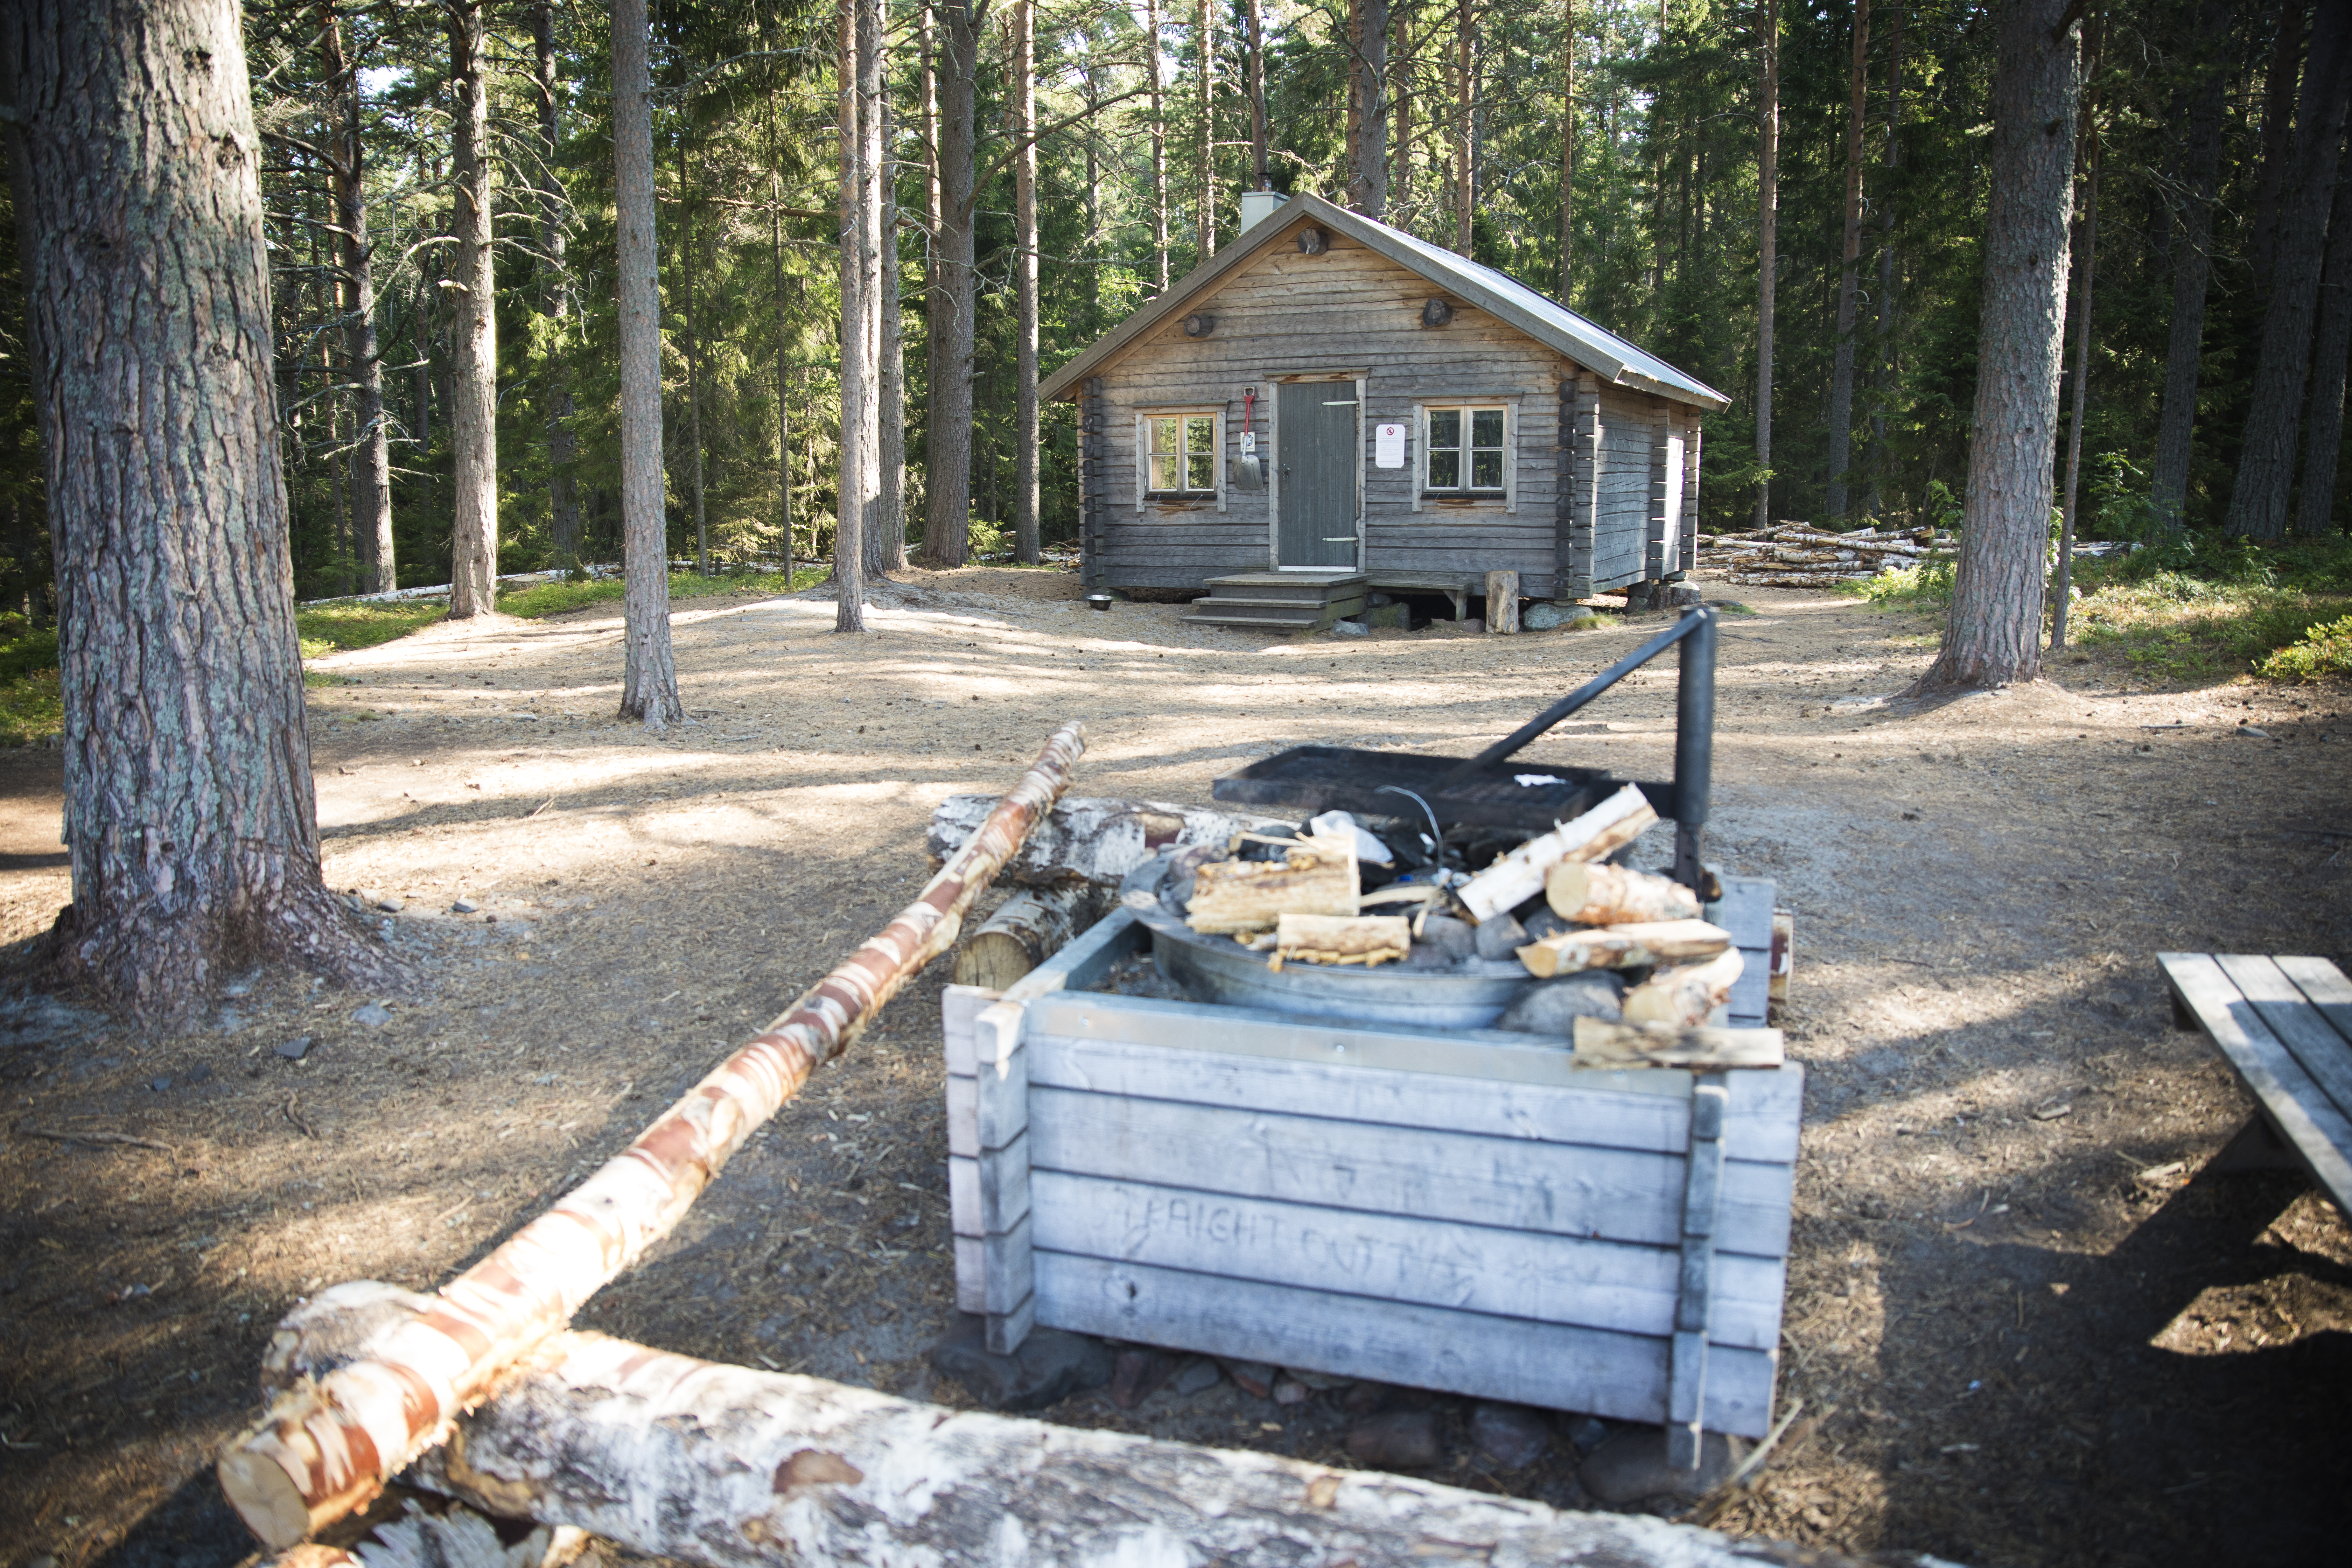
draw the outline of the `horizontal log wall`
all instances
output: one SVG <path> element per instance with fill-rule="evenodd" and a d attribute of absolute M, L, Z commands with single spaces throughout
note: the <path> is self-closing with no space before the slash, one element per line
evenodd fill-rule
<path fill-rule="evenodd" d="M 1178 321 L 1140 340 L 1100 373 L 1104 452 L 1089 458 L 1088 492 L 1108 498 L 1099 529 L 1088 527 L 1088 579 L 1119 586 L 1195 587 L 1213 576 L 1267 569 L 1274 562 L 1269 507 L 1275 486 L 1251 492 L 1228 482 L 1222 511 L 1213 499 L 1136 506 L 1137 413 L 1154 408 L 1223 409 L 1226 463 L 1238 457 L 1244 387 L 1258 388 L 1253 427 L 1270 467 L 1282 461 L 1271 419 L 1275 376 L 1320 371 L 1366 375 L 1362 464 L 1367 571 L 1462 574 L 1466 581 L 1496 569 L 1519 572 L 1522 592 L 1534 598 L 1584 590 L 1562 574 L 1559 492 L 1561 381 L 1574 384 L 1580 368 L 1486 313 L 1456 300 L 1452 321 L 1438 329 L 1421 325 L 1423 303 L 1441 289 L 1377 254 L 1334 235 L 1329 251 L 1315 258 L 1278 249 L 1243 268 L 1201 303 L 1215 325 L 1207 338 L 1186 338 Z M 1413 425 L 1414 405 L 1454 399 L 1514 401 L 1513 500 L 1429 501 L 1412 510 L 1421 456 L 1415 430 L 1404 468 L 1381 469 L 1373 461 L 1379 424 Z M 1640 578 L 1651 512 L 1653 438 L 1666 402 L 1611 387 L 1601 392 L 1596 572 L 1612 585 Z"/>

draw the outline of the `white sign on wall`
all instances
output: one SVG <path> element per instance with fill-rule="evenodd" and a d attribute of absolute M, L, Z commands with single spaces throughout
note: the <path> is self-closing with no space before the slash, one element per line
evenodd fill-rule
<path fill-rule="evenodd" d="M 1378 425 L 1376 434 L 1376 467 L 1386 469 L 1402 468 L 1405 465 L 1406 426 L 1402 424 L 1384 424 Z"/>

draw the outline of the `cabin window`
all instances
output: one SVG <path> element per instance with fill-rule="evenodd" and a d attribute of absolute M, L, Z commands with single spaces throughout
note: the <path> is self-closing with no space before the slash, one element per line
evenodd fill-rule
<path fill-rule="evenodd" d="M 1428 406 L 1424 412 L 1423 489 L 1433 496 L 1501 496 L 1505 492 L 1507 468 L 1507 413 L 1505 406 Z"/>
<path fill-rule="evenodd" d="M 1216 414 L 1204 412 L 1148 415 L 1144 420 L 1147 441 L 1148 489 L 1150 494 L 1172 496 L 1208 495 L 1216 493 L 1219 447 Z"/>

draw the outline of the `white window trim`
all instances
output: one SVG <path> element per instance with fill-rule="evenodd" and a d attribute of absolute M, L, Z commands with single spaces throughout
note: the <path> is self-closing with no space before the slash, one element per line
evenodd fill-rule
<path fill-rule="evenodd" d="M 1428 487 L 1429 416 L 1431 410 L 1498 408 L 1504 410 L 1504 484 L 1500 498 L 1505 513 L 1517 513 L 1520 401 L 1517 396 L 1492 397 L 1436 397 L 1415 403 L 1411 430 L 1414 449 L 1409 452 L 1407 471 L 1411 478 L 1411 510 L 1421 511 Z M 1491 503 L 1496 498 L 1493 491 L 1460 491 L 1463 499 Z"/>
<path fill-rule="evenodd" d="M 1139 514 L 1155 503 L 1149 487 L 1150 453 L 1148 420 L 1160 417 L 1210 416 L 1213 419 L 1213 442 L 1215 510 L 1226 512 L 1229 462 L 1226 451 L 1227 436 L 1225 409 L 1219 405 L 1205 404 L 1153 407 L 1135 414 L 1134 467 L 1136 482 L 1135 510 Z M 1208 499 L 1212 491 L 1187 491 L 1184 499 Z"/>

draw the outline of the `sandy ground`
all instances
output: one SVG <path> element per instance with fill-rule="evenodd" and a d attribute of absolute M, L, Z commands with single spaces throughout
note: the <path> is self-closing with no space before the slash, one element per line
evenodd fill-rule
<path fill-rule="evenodd" d="M 163 1040 L 19 987 L 0 1015 L 0 1563 L 226 1565 L 251 1548 L 210 1479 L 209 1458 L 254 1408 L 254 1373 L 269 1324 L 322 1282 L 365 1277 L 430 1288 L 529 1216 L 906 901 L 925 879 L 922 825 L 946 795 L 1006 786 L 1055 723 L 1081 716 L 1093 737 L 1076 791 L 1205 803 L 1213 778 L 1280 746 L 1308 741 L 1463 752 L 1491 740 L 1655 629 L 1647 616 L 1601 631 L 1482 638 L 1450 628 L 1284 640 L 1182 626 L 1176 605 L 1083 609 L 1070 574 L 971 569 L 881 589 L 863 637 L 835 637 L 828 602 L 701 602 L 676 617 L 678 668 L 694 725 L 659 737 L 617 724 L 617 617 L 446 626 L 324 662 L 352 683 L 312 691 L 312 739 L 329 881 L 366 900 L 428 976 L 419 994 L 378 1000 L 269 973 L 237 983 L 201 1033 Z M 2348 1468 L 2331 1441 L 2352 1376 L 2352 1229 L 2290 1176 L 2199 1174 L 2249 1106 L 2202 1038 L 2172 1031 L 2151 953 L 2164 948 L 2352 954 L 2352 691 L 2143 689 L 2127 668 L 2069 658 L 2052 681 L 1906 715 L 1855 700 L 1896 690 L 1927 661 L 1929 627 L 1837 596 L 1723 588 L 1754 609 L 1726 623 L 1712 855 L 1732 871 L 1776 878 L 1800 924 L 1790 1046 L 1811 1068 L 1780 1394 L 1813 1415 L 1724 1527 L 1861 1552 L 1903 1547 L 1985 1564 L 2337 1561 L 2333 1519 Z M 675 1349 L 961 1403 L 922 1359 L 950 1303 L 935 972 L 742 1156 L 655 1258 L 593 1301 L 582 1322 Z M 1226 1385 L 1122 1412 L 1088 1394 L 1052 1416 L 1344 1462 L 1345 1393 L 1280 1408 Z M 66 900 L 54 752 L 0 758 L 0 942 L 35 934 Z M 1643 777 L 1670 770 L 1674 675 L 1643 675 L 1528 754 Z M 1545 1459 L 1507 1473 L 1456 1440 L 1437 1473 L 1463 1483 L 1582 1506 L 1565 1424 Z M 108 1131 L 167 1147 L 39 1136 Z"/>

